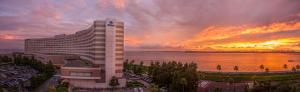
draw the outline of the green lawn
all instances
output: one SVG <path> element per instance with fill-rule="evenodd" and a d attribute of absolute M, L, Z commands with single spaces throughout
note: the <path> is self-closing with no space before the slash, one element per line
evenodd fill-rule
<path fill-rule="evenodd" d="M 229 81 L 239 82 L 250 81 L 255 81 L 253 80 L 260 81 L 267 81 L 271 80 L 272 81 L 289 80 L 296 79 L 300 79 L 300 73 L 292 73 L 276 74 L 270 74 L 272 73 L 266 74 L 232 74 L 216 73 L 202 73 L 204 72 L 200 73 L 200 76 L 201 80 L 205 80 L 218 81 L 228 82 Z"/>

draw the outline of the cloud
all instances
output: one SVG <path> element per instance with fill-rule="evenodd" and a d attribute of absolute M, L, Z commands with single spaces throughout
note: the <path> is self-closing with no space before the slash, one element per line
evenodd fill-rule
<path fill-rule="evenodd" d="M 138 46 L 143 42 L 141 40 L 134 38 L 129 37 L 125 37 L 124 40 L 126 45 L 129 46 Z"/>
<path fill-rule="evenodd" d="M 186 49 L 199 49 L 206 48 L 215 49 L 209 46 L 219 43 L 234 42 L 238 39 L 250 41 L 246 39 L 256 39 L 262 41 L 262 37 L 261 36 L 269 34 L 276 35 L 278 39 L 284 35 L 287 35 L 284 37 L 294 36 L 293 32 L 299 28 L 300 15 L 300 1 L 296 0 L 273 0 L 271 1 L 265 0 L 191 0 L 187 1 L 183 0 L 175 0 L 171 1 L 161 0 L 76 0 L 42 1 L 30 0 L 26 1 L 12 0 L 0 0 L 0 34 L 13 35 L 20 39 L 31 38 L 48 37 L 59 34 L 65 33 L 69 34 L 81 30 L 88 28 L 91 24 L 93 20 L 102 19 L 109 17 L 116 18 L 125 22 L 125 38 L 126 48 L 133 49 L 158 49 L 165 50 L 169 48 Z M 280 31 L 288 31 L 287 33 Z"/>
<path fill-rule="evenodd" d="M 114 4 L 116 8 L 120 9 L 124 9 L 125 8 L 125 4 L 127 0 L 112 0 L 114 1 L 113 5 Z"/>
<path fill-rule="evenodd" d="M 270 1 L 252 0 L 242 0 L 244 1 L 238 0 L 196 0 L 188 1 L 176 0 L 171 2 L 167 1 L 157 0 L 153 0 L 160 8 L 159 17 L 166 18 L 174 18 L 174 20 L 178 20 L 176 22 L 183 25 L 195 25 L 199 26 L 216 25 L 228 25 L 251 24 L 258 24 L 271 23 L 275 21 L 282 21 L 291 20 L 287 17 L 294 14 L 299 13 L 300 5 L 299 1 L 291 0 L 292 1 L 280 0 L 273 0 L 271 4 Z M 279 6 L 285 6 L 283 7 L 277 7 Z"/>
<path fill-rule="evenodd" d="M 273 47 L 272 48 L 280 46 L 292 46 L 298 43 L 300 40 L 299 36 L 300 34 L 300 22 L 282 22 L 278 23 L 273 23 L 269 25 L 257 26 L 246 25 L 240 26 L 233 26 L 219 27 L 215 26 L 209 27 L 197 34 L 194 38 L 183 43 L 181 44 L 184 44 L 186 48 L 191 49 L 196 49 L 201 50 L 208 47 L 212 48 L 217 49 L 221 47 L 225 50 L 224 48 L 230 48 L 253 47 L 255 50 L 255 47 L 260 47 L 265 49 Z M 277 43 L 275 44 L 268 44 L 270 43 Z M 293 49 L 292 47 L 290 48 Z"/>
<path fill-rule="evenodd" d="M 16 39 L 16 37 L 12 35 L 0 35 L 0 39 L 8 40 L 12 40 Z"/>

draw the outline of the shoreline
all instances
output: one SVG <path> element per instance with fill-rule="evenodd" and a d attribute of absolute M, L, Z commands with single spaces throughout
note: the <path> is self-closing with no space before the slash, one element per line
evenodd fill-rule
<path fill-rule="evenodd" d="M 177 52 L 192 53 L 299 53 L 300 55 L 300 52 L 296 51 L 124 51 L 127 52 Z"/>
<path fill-rule="evenodd" d="M 300 73 L 299 69 L 298 71 L 294 72 L 295 71 L 277 71 L 263 72 L 224 72 L 210 71 L 197 71 L 201 73 L 218 74 L 222 74 L 235 75 L 265 75 L 280 74 L 295 74 Z"/>

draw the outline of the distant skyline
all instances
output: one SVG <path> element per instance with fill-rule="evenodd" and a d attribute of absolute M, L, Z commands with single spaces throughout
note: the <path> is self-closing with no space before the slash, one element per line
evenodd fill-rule
<path fill-rule="evenodd" d="M 102 20 L 108 18 L 115 18 L 125 22 L 125 50 L 145 50 L 149 51 L 166 50 L 170 51 L 175 50 L 220 51 L 300 51 L 300 0 L 174 0 L 170 1 L 166 0 L 0 0 L 0 49 L 22 49 L 24 45 L 24 39 L 31 38 L 36 38 L 51 37 L 60 34 L 70 34 L 88 28 L 94 20 Z"/>

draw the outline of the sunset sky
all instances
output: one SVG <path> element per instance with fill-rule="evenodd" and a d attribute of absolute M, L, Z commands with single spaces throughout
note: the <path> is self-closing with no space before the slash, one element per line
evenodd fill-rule
<path fill-rule="evenodd" d="M 161 50 L 189 50 L 212 51 L 275 51 L 279 50 L 300 51 L 300 0 L 0 0 L 0 49 L 23 49 L 24 43 L 24 39 L 33 38 L 50 37 L 59 34 L 70 34 L 87 28 L 91 25 L 93 20 L 102 20 L 108 18 L 115 18 L 125 22 L 125 50 L 148 50 L 152 51 Z"/>

